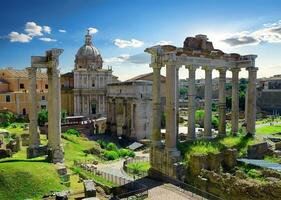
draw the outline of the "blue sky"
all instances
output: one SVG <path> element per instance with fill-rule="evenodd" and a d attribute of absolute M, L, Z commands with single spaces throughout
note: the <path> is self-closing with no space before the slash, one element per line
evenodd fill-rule
<path fill-rule="evenodd" d="M 61 58 L 60 64 L 63 72 L 72 71 L 74 64 L 74 57 L 78 49 L 84 42 L 85 31 L 90 27 L 97 31 L 93 36 L 94 45 L 99 49 L 105 62 L 103 66 L 112 65 L 115 75 L 119 76 L 121 80 L 143 73 L 149 72 L 148 59 L 142 51 L 147 47 L 160 42 L 164 44 L 172 44 L 181 47 L 185 37 L 202 33 L 208 35 L 214 46 L 228 52 L 235 52 L 243 54 L 258 54 L 257 65 L 260 69 L 257 76 L 261 77 L 281 73 L 281 12 L 281 0 L 237 0 L 233 1 L 223 0 L 198 0 L 194 1 L 180 0 L 92 0 L 16 0 L 2 0 L 0 10 L 0 68 L 9 66 L 20 69 L 30 65 L 30 55 L 43 55 L 45 50 L 52 48 L 61 48 L 65 50 Z M 181 69 L 181 78 L 187 77 L 187 70 Z M 197 76 L 203 78 L 203 73 L 199 69 Z"/>

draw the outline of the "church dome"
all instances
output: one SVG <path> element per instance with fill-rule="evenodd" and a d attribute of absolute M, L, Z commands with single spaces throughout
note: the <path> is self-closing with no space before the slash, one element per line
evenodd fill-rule
<path fill-rule="evenodd" d="M 85 44 L 81 47 L 79 49 L 76 55 L 75 62 L 75 69 L 88 69 L 86 70 L 101 69 L 102 67 L 102 58 L 100 54 L 98 49 L 93 45 L 92 40 L 92 35 L 89 34 L 89 30 L 88 32 L 85 36 Z"/>

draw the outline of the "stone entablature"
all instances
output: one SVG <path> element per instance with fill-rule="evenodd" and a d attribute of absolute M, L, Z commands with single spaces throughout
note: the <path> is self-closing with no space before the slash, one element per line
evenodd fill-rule
<path fill-rule="evenodd" d="M 246 104 L 246 130 L 248 134 L 255 135 L 256 107 L 256 83 L 257 69 L 255 66 L 256 55 L 251 55 L 227 54 L 220 50 L 215 50 L 211 42 L 207 41 L 207 37 L 203 35 L 198 35 L 193 38 L 187 38 L 183 48 L 169 45 L 159 45 L 148 48 L 144 51 L 151 54 L 151 62 L 150 67 L 152 67 L 154 76 L 153 81 L 152 100 L 153 104 L 152 121 L 152 136 L 151 136 L 153 148 L 162 148 L 161 134 L 160 129 L 160 88 L 160 72 L 162 67 L 166 67 L 166 121 L 165 150 L 163 156 L 168 156 L 167 159 L 178 160 L 179 153 L 176 146 L 178 132 L 177 124 L 178 96 L 178 76 L 179 68 L 184 66 L 189 70 L 188 113 L 188 136 L 191 140 L 196 138 L 195 131 L 195 98 L 196 94 L 195 87 L 195 72 L 200 66 L 205 72 L 205 82 L 204 109 L 205 113 L 204 118 L 204 138 L 212 138 L 211 126 L 212 110 L 212 70 L 219 70 L 219 100 L 218 104 L 219 110 L 219 136 L 226 136 L 226 101 L 225 97 L 226 71 L 229 70 L 233 73 L 232 82 L 232 134 L 236 135 L 238 131 L 239 100 L 238 96 L 239 80 L 239 72 L 241 68 L 245 68 L 249 73 L 247 93 Z M 152 168 L 166 174 L 172 175 L 169 170 L 174 169 L 172 162 L 166 162 L 171 164 L 164 167 L 156 165 L 152 162 Z M 172 176 L 176 177 L 175 170 Z M 156 156 L 152 153 L 151 157 Z"/>

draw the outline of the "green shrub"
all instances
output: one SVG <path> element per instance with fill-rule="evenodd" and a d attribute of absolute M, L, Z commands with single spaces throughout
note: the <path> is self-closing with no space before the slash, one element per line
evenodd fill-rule
<path fill-rule="evenodd" d="M 80 136 L 80 134 L 77 130 L 73 129 L 68 129 L 65 133 L 70 135 L 74 135 L 78 137 Z"/>
<path fill-rule="evenodd" d="M 259 179 L 263 177 L 262 173 L 259 171 L 255 169 L 250 169 L 247 173 L 247 175 L 251 178 L 255 179 Z"/>
<path fill-rule="evenodd" d="M 115 160 L 119 158 L 119 156 L 118 152 L 114 151 L 110 150 L 112 151 L 105 151 L 104 153 L 104 157 L 108 160 Z"/>
<path fill-rule="evenodd" d="M 117 145 L 111 142 L 106 145 L 106 149 L 110 151 L 112 150 L 113 151 L 117 151 L 118 150 Z"/>
<path fill-rule="evenodd" d="M 214 116 L 212 116 L 212 124 L 214 128 L 218 128 L 218 126 L 219 122 L 218 117 Z"/>
<path fill-rule="evenodd" d="M 102 140 L 97 140 L 97 142 L 100 146 L 102 149 L 106 149 L 107 144 L 108 143 Z"/>
<path fill-rule="evenodd" d="M 119 149 L 118 152 L 119 156 L 122 157 L 135 157 L 135 153 L 131 150 L 130 149 L 126 149 L 122 148 L 123 149 Z"/>

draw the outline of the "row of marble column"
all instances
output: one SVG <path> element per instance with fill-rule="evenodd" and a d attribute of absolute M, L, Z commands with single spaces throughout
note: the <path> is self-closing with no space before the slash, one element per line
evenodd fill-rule
<path fill-rule="evenodd" d="M 60 80 L 60 73 L 58 69 L 52 68 L 48 68 L 47 72 L 48 76 L 48 148 L 54 150 L 60 150 L 61 148 L 61 103 Z M 29 132 L 30 136 L 29 143 L 29 148 L 35 148 L 33 149 L 39 148 L 40 142 L 40 135 L 38 131 L 38 124 L 37 120 L 38 116 L 38 107 L 36 85 L 36 75 L 37 67 L 27 67 L 29 79 L 29 118 L 30 122 L 29 127 Z"/>
<path fill-rule="evenodd" d="M 177 125 L 178 93 L 178 72 L 179 66 L 175 63 L 171 62 L 166 64 L 166 123 L 165 146 L 168 150 L 176 149 L 177 135 Z M 152 128 L 152 144 L 155 146 L 161 146 L 160 118 L 161 114 L 160 103 L 161 103 L 160 90 L 160 72 L 162 66 L 157 63 L 151 63 L 151 67 L 153 68 L 153 81 L 152 104 L 153 108 L 152 115 L 153 119 Z M 255 134 L 256 106 L 256 84 L 257 68 L 253 67 L 249 67 L 247 68 L 249 75 L 246 102 L 246 131 L 250 134 Z M 212 138 L 212 74 L 213 68 L 207 66 L 202 68 L 205 72 L 205 83 L 204 126 L 204 138 Z M 195 75 L 197 67 L 191 66 L 185 66 L 189 71 L 188 98 L 188 139 L 196 139 L 195 125 L 196 99 Z M 227 68 L 216 68 L 219 72 L 219 101 L 218 105 L 219 119 L 219 126 L 218 128 L 219 136 L 226 136 L 226 93 L 225 89 Z M 232 107 L 231 114 L 232 134 L 235 135 L 238 133 L 239 121 L 239 74 L 240 68 L 233 68 L 229 69 L 232 73 Z"/>

